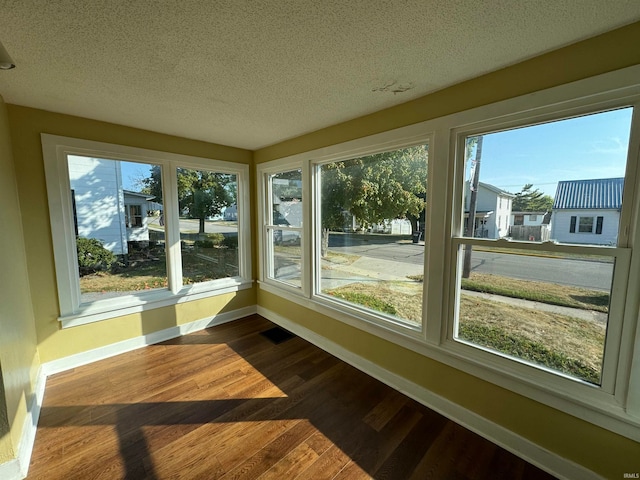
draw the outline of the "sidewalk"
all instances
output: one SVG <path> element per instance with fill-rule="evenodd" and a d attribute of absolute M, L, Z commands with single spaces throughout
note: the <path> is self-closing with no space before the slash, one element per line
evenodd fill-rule
<path fill-rule="evenodd" d="M 362 256 L 351 264 L 328 260 L 324 260 L 322 272 L 323 289 L 331 289 L 340 287 L 353 283 L 362 283 L 378 281 L 388 281 L 414 283 L 408 276 L 420 275 L 424 273 L 422 264 L 413 264 Z M 606 324 L 608 317 L 606 313 L 553 305 L 539 302 L 479 292 L 463 290 L 464 295 L 506 304 L 517 307 L 557 314 L 599 323 Z"/>

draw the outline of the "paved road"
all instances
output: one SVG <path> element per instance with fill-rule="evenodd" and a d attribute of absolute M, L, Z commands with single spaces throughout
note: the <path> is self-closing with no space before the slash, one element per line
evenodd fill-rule
<path fill-rule="evenodd" d="M 541 281 L 598 290 L 609 291 L 612 277 L 613 264 L 586 260 L 552 258 L 476 251 L 472 256 L 472 271 L 479 273 L 487 273 L 522 279 Z M 351 254 L 415 264 L 422 264 L 424 260 L 424 245 L 409 243 L 377 243 L 375 238 L 366 242 L 366 238 L 352 240 L 347 235 L 330 239 L 330 250 L 340 253 Z"/>
<path fill-rule="evenodd" d="M 225 222 L 205 221 L 205 233 L 237 233 L 237 226 L 228 224 Z M 199 220 L 195 219 L 180 219 L 180 231 L 184 233 L 198 233 L 199 227 Z M 149 224 L 159 226 L 159 218 L 155 217 L 149 219 Z"/>

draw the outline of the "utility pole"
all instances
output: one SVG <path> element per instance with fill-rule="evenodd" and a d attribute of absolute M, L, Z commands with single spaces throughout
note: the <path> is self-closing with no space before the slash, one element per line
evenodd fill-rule
<path fill-rule="evenodd" d="M 468 236 L 473 238 L 475 231 L 475 219 L 477 207 L 477 196 L 479 181 L 481 160 L 482 152 L 483 136 L 479 136 L 477 142 L 475 158 L 475 165 L 472 171 L 472 177 L 470 180 L 470 193 L 469 214 L 467 222 L 467 226 Z M 463 278 L 469 278 L 471 269 L 471 261 L 472 245 L 465 244 L 464 249 Z"/>

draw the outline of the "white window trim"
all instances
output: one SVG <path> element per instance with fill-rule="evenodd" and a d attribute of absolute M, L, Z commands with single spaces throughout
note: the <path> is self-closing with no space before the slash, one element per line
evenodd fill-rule
<path fill-rule="evenodd" d="M 302 162 L 285 160 L 259 165 L 257 171 L 258 196 L 262 199 L 270 198 L 261 202 L 261 208 L 258 208 L 258 222 L 260 226 L 260 234 L 258 238 L 258 245 L 261 259 L 259 281 L 266 285 L 270 284 L 296 295 L 308 296 L 309 286 L 308 276 L 310 271 L 308 254 L 309 222 L 304 220 L 308 218 L 309 200 L 309 194 L 305 182 L 306 173 Z M 298 169 L 302 170 L 303 193 L 302 200 L 303 206 L 303 222 L 302 226 L 289 227 L 280 225 L 275 225 L 270 221 L 272 213 L 270 210 L 272 194 L 269 183 L 269 176 Z M 273 256 L 269 247 L 271 244 L 267 239 L 269 231 L 274 229 L 289 230 L 301 233 L 301 288 L 272 277 L 268 274 L 272 269 L 272 262 Z"/>
<path fill-rule="evenodd" d="M 337 310 L 347 312 L 347 316 L 341 316 L 343 321 L 351 322 L 363 329 L 368 329 L 369 325 L 376 325 L 378 331 L 399 333 L 399 338 L 420 339 L 424 340 L 424 328 L 417 329 L 409 324 L 388 316 L 378 315 L 365 309 L 328 296 L 317 291 L 313 291 L 313 285 L 319 285 L 320 267 L 318 263 L 319 256 L 313 249 L 321 235 L 319 203 L 312 195 L 313 185 L 320 181 L 315 168 L 323 164 L 346 159 L 359 157 L 415 145 L 430 144 L 433 135 L 421 124 L 375 135 L 376 142 L 370 142 L 370 137 L 340 144 L 338 149 L 333 146 L 268 162 L 257 166 L 258 188 L 258 196 L 262 203 L 259 209 L 259 223 L 263 231 L 259 243 L 259 256 L 263 259 L 259 278 L 261 288 L 276 294 L 285 294 L 290 299 L 313 299 L 313 306 L 326 306 L 333 316 Z M 267 175 L 288 171 L 294 169 L 302 169 L 303 177 L 303 204 L 305 219 L 303 223 L 303 267 L 302 288 L 297 288 L 268 277 L 268 256 L 266 238 L 266 221 L 269 217 L 268 204 L 264 200 L 267 194 Z M 428 163 L 429 173 L 432 166 Z"/>
<path fill-rule="evenodd" d="M 638 181 L 637 165 L 640 160 L 640 107 L 640 66 L 634 66 L 561 86 L 438 118 L 407 127 L 295 155 L 258 166 L 258 171 L 264 171 L 275 165 L 295 162 L 304 168 L 311 164 L 356 156 L 410 144 L 412 136 L 425 136 L 431 132 L 427 197 L 428 208 L 426 232 L 424 318 L 425 332 L 418 336 L 383 322 L 377 322 L 334 304 L 326 304 L 313 295 L 293 294 L 271 283 L 261 283 L 260 288 L 316 311 L 517 393 L 632 439 L 640 442 L 640 329 L 636 329 L 640 308 L 640 292 L 634 291 L 640 283 L 640 255 L 631 255 L 624 311 L 624 321 L 617 326 L 621 339 L 616 360 L 617 372 L 612 385 L 600 388 L 553 373 L 548 374 L 542 369 L 503 359 L 493 354 L 488 365 L 483 351 L 475 349 L 478 354 L 470 353 L 458 341 L 453 349 L 449 337 L 450 303 L 439 299 L 451 299 L 452 232 L 457 231 L 456 218 L 449 222 L 462 200 L 454 194 L 455 152 L 460 146 L 457 135 L 464 131 L 483 133 L 509 127 L 522 126 L 629 105 L 635 105 L 632 134 L 630 139 L 624 197 L 628 200 L 620 218 L 619 247 L 615 250 L 620 256 L 628 255 L 630 248 L 640 252 L 640 195 L 636 193 Z M 314 285 L 312 272 L 305 280 L 309 289 Z M 304 184 L 309 191 L 313 180 L 308 174 Z M 311 254 L 312 246 L 307 243 L 306 250 Z M 312 210 L 317 217 L 316 204 Z M 265 202 L 261 191 L 260 202 Z"/>
<path fill-rule="evenodd" d="M 593 234 L 595 229 L 595 216 L 587 215 L 579 216 L 581 215 L 577 216 L 577 229 L 576 233 L 587 234 Z M 581 218 L 589 218 L 591 221 L 591 229 L 588 231 L 584 231 L 580 230 Z"/>
<path fill-rule="evenodd" d="M 320 193 L 320 166 L 338 161 L 362 157 L 420 145 L 429 145 L 433 137 L 431 133 L 424 130 L 423 124 L 419 124 L 402 130 L 402 135 L 398 136 L 399 131 L 396 132 L 396 139 L 382 144 L 373 144 L 350 150 L 347 154 L 337 155 L 318 156 L 309 162 L 311 181 L 315 188 L 311 191 L 317 192 L 313 197 L 313 207 L 312 222 L 314 230 L 313 235 L 314 240 L 310 249 L 313 257 L 315 275 L 311 284 L 312 298 L 318 303 L 342 310 L 365 321 L 379 326 L 386 330 L 395 331 L 409 338 L 425 339 L 425 330 L 424 313 L 421 326 L 416 326 L 395 317 L 371 310 L 343 300 L 333 297 L 321 292 L 321 258 L 319 245 L 321 244 L 322 233 L 319 191 Z M 431 161 L 427 165 L 428 177 L 430 177 Z M 423 283 L 423 310 L 425 296 Z M 425 237 L 425 246 L 429 238 Z"/>
<path fill-rule="evenodd" d="M 60 311 L 59 320 L 63 327 L 75 326 L 142 311 L 241 290 L 252 287 L 251 272 L 251 258 L 249 166 L 242 164 L 80 139 L 46 134 L 41 134 L 49 206 Z M 76 155 L 114 160 L 140 162 L 161 165 L 165 206 L 167 258 L 167 273 L 170 288 L 143 292 L 81 304 L 74 226 L 67 161 L 67 155 Z M 176 173 L 178 167 L 207 170 L 237 175 L 239 276 L 182 286 L 181 255 L 180 247 Z"/>

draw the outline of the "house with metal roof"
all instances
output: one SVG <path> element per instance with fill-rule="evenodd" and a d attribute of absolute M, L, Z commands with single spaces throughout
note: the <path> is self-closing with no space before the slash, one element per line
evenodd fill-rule
<path fill-rule="evenodd" d="M 615 245 L 617 242 L 624 183 L 624 178 L 559 181 L 552 209 L 552 223 L 551 238 L 562 243 L 573 243 L 603 245 Z"/>

